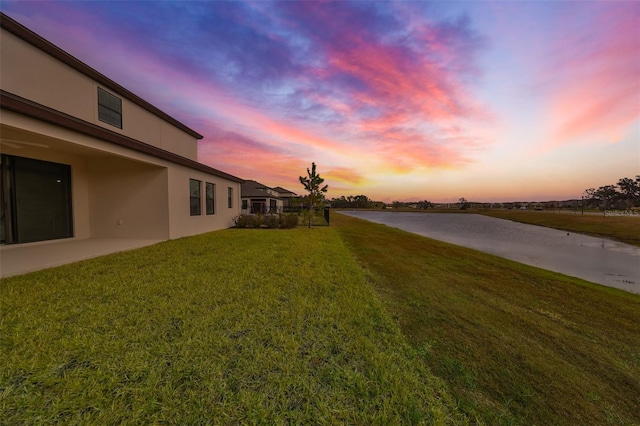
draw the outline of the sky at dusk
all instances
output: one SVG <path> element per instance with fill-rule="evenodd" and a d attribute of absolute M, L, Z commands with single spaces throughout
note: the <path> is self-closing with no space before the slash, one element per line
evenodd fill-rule
<path fill-rule="evenodd" d="M 158 2 L 142 1 L 1 1 L 0 9 L 14 19 L 205 136 L 198 148 L 198 161 L 242 178 L 303 193 L 298 179 L 314 161 L 329 187 L 328 198 L 364 194 L 379 201 L 457 201 L 461 196 L 471 201 L 541 201 L 580 198 L 586 188 L 614 184 L 621 178 L 640 174 L 640 1 L 591 2 L 449 1 L 428 2 L 336 1 L 223 2 L 203 1 Z"/>

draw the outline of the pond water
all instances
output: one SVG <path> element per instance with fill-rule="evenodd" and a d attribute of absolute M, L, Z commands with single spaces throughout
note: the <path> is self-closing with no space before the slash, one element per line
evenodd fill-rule
<path fill-rule="evenodd" d="M 367 220 L 450 243 L 478 250 L 526 264 L 580 278 L 592 282 L 613 287 L 640 294 L 640 248 L 603 238 L 594 237 L 475 214 L 391 212 L 371 211 L 340 211 L 339 213 Z"/>

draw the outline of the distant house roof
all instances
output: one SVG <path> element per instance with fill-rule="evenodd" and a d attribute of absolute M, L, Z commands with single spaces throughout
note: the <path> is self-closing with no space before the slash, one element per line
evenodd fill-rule
<path fill-rule="evenodd" d="M 269 187 L 254 180 L 244 180 L 243 185 L 245 185 L 248 187 L 263 189 L 268 189 Z"/>
<path fill-rule="evenodd" d="M 279 195 L 269 194 L 268 190 L 276 190 L 265 185 L 253 180 L 245 180 L 241 185 L 241 197 L 259 198 L 267 198 L 280 199 Z"/>
<path fill-rule="evenodd" d="M 280 187 L 274 187 L 276 188 L 272 188 L 276 191 L 283 197 L 290 197 L 297 196 L 297 194 L 284 188 Z"/>

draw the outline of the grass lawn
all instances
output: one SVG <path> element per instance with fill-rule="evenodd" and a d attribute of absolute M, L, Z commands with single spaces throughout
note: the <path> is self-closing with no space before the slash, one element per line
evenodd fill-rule
<path fill-rule="evenodd" d="M 226 230 L 173 241 L 0 281 L 0 424 L 423 424 L 640 425 L 640 296 L 582 281 L 335 213 L 330 227 L 288 230 Z"/>
<path fill-rule="evenodd" d="M 441 424 L 464 423 L 442 381 L 433 376 L 404 336 L 334 228 L 322 228 L 290 230 L 228 230 L 166 242 L 142 249 L 98 258 L 44 271 L 3 279 L 0 283 L 1 306 L 0 335 L 0 424 L 371 424 Z"/>
<path fill-rule="evenodd" d="M 597 215 L 527 211 L 505 210 L 480 210 L 478 213 L 494 217 L 570 231 L 587 234 L 593 236 L 610 238 L 628 244 L 640 246 L 640 218 L 636 217 L 612 216 L 606 217 L 602 214 Z"/>
<path fill-rule="evenodd" d="M 368 273 L 368 278 L 426 367 L 445 380 L 458 408 L 470 421 L 487 424 L 558 425 L 640 425 L 640 296 L 561 275 L 340 214 L 333 214 L 331 223 Z"/>

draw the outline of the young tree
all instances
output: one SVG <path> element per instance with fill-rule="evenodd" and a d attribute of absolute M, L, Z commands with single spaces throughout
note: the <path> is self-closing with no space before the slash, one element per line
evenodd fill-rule
<path fill-rule="evenodd" d="M 307 168 L 307 177 L 299 176 L 299 179 L 304 188 L 308 193 L 307 197 L 309 212 L 309 220 L 308 227 L 311 228 L 311 219 L 315 211 L 315 207 L 320 205 L 324 198 L 323 193 L 327 193 L 328 185 L 321 186 L 324 181 L 316 171 L 316 166 L 313 161 L 311 170 Z"/>

